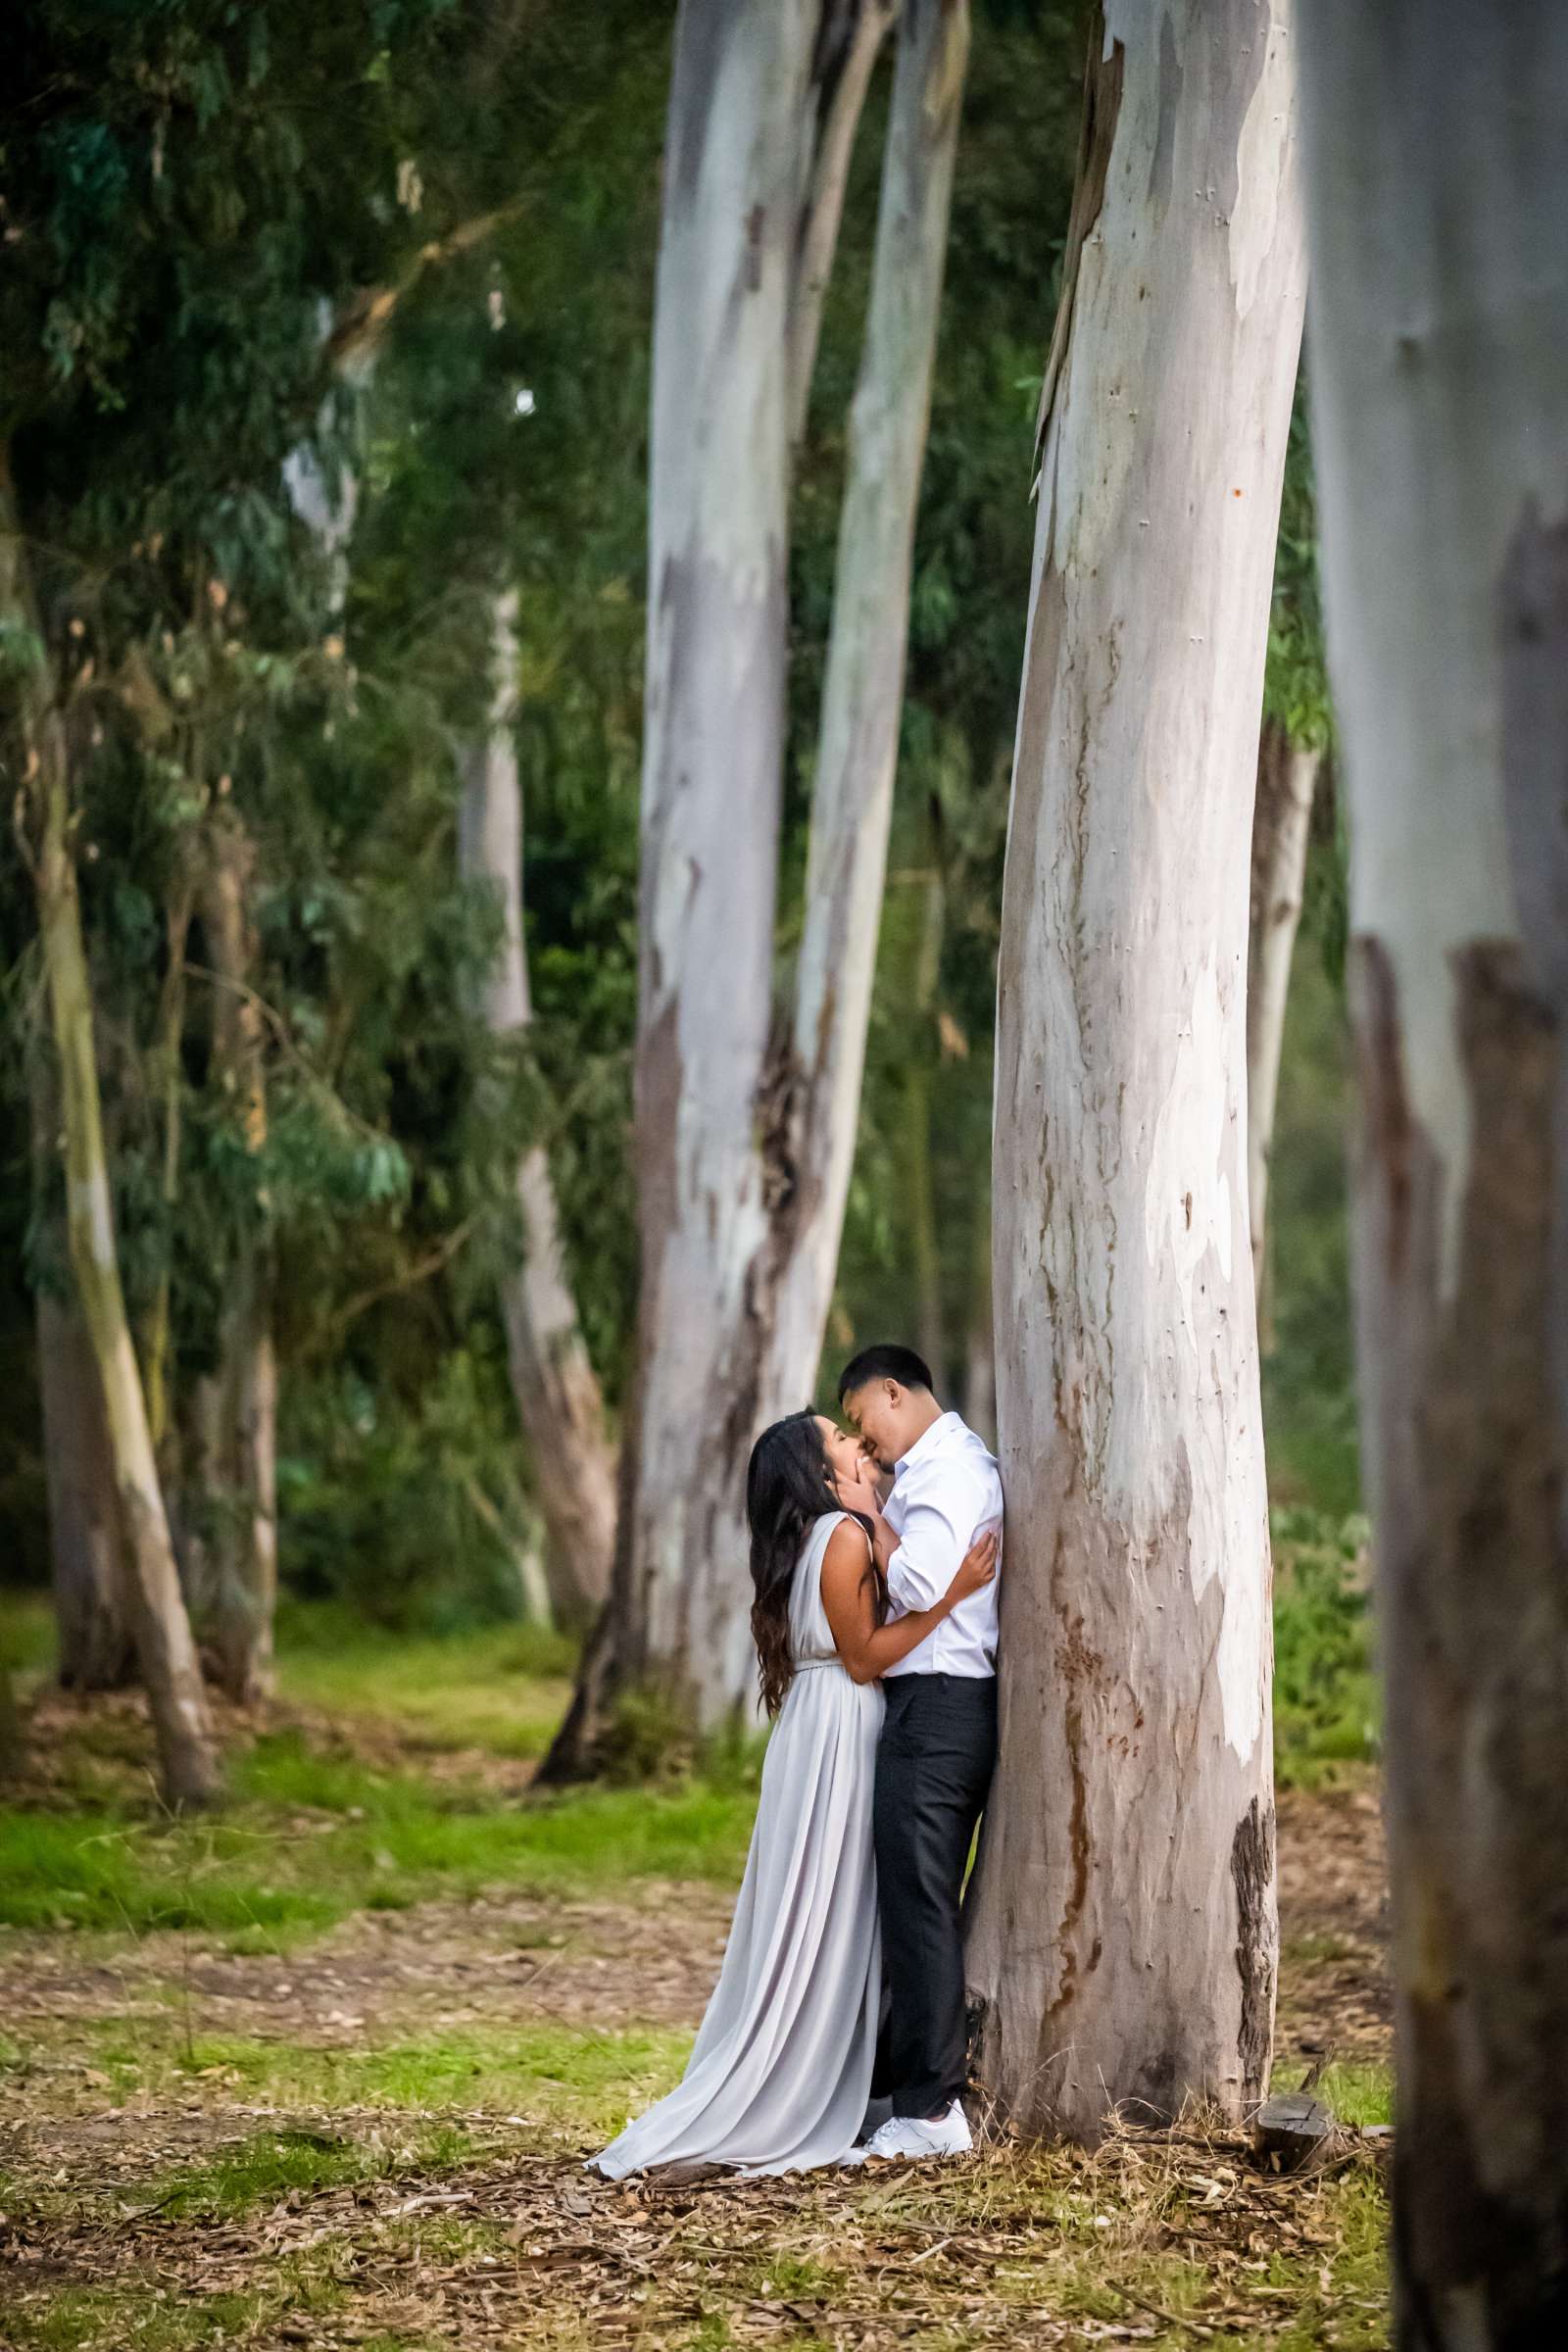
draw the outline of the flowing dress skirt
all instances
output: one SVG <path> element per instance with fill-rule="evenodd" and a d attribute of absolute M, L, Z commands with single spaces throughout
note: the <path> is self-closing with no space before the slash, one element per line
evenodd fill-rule
<path fill-rule="evenodd" d="M 765 1757 L 757 1822 L 721 1972 L 681 2082 L 591 2161 L 611 2179 L 680 2160 L 726 2164 L 743 2173 L 774 2175 L 848 2161 L 867 2107 L 879 2016 L 880 1961 L 872 1833 L 876 1748 L 884 1708 L 879 1686 L 855 1684 L 835 1658 L 803 1658 L 779 1714 Z M 800 1633 L 820 1637 L 819 1560 L 835 1518 L 820 1522 L 802 1568 L 810 1579 L 799 1599 Z"/>

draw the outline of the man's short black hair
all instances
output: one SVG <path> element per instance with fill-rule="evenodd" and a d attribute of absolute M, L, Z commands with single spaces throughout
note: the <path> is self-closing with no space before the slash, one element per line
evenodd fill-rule
<path fill-rule="evenodd" d="M 892 1380 L 906 1388 L 933 1391 L 934 1385 L 929 1367 L 914 1350 L 896 1344 L 877 1344 L 858 1352 L 845 1367 L 839 1380 L 838 1393 L 840 1404 L 853 1393 L 875 1381 Z"/>

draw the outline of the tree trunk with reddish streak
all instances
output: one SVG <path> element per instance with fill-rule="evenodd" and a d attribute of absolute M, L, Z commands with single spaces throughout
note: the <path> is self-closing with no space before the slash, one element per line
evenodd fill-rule
<path fill-rule="evenodd" d="M 1322 0 L 1302 16 L 1314 296 L 1311 379 L 1329 647 L 1349 816 L 1351 1000 L 1360 1114 L 1353 1182 L 1359 1386 L 1384 1674 L 1398 2114 L 1394 2180 L 1395 2333 L 1401 2352 L 1519 2352 L 1562 2341 L 1568 2325 L 1568 2147 L 1561 2117 L 1562 2053 L 1568 2046 L 1568 18 L 1556 0 L 1459 9 L 1420 0 L 1387 11 Z"/>
<path fill-rule="evenodd" d="M 213 1585 L 209 1637 L 222 1687 L 238 1704 L 256 1704 L 271 1694 L 276 1581 L 276 1365 L 272 1327 L 272 1279 L 265 1197 L 247 1204 L 218 1333 L 216 1488 L 208 1496 L 207 1555 Z M 235 809 L 220 801 L 209 820 L 200 900 L 208 956 L 214 974 L 212 1075 L 251 1154 L 259 1153 L 266 1143 L 265 1024 L 254 992 L 258 954 L 253 906 L 256 858 L 254 847 Z"/>
<path fill-rule="evenodd" d="M 772 962 L 784 712 L 791 305 L 809 135 L 817 9 L 799 0 L 684 0 L 677 28 L 656 328 L 637 1098 L 642 1264 L 637 1385 L 627 1422 L 612 1604 L 590 1643 L 573 1707 L 545 1768 L 549 1779 L 591 1771 L 619 1694 L 652 1690 L 688 1728 L 735 1721 L 755 1691 L 743 1498 L 745 1461 L 760 1427 L 809 1395 L 820 1350 L 853 1155 L 898 736 L 910 561 L 967 32 L 965 0 L 909 0 L 903 13 L 864 358 L 855 404 L 794 1013 L 788 1036 L 773 1028 Z"/>
<path fill-rule="evenodd" d="M 600 1388 L 589 1359 L 565 1269 L 555 1190 L 546 1150 L 536 1143 L 521 1154 L 514 1177 L 524 1231 L 524 1258 L 500 1284 L 512 1385 L 519 1421 L 527 1437 L 546 1534 L 545 1565 L 552 1615 L 564 1625 L 586 1625 L 608 1596 L 614 1537 L 615 1474 Z M 493 1034 L 515 1037 L 532 1018 L 522 916 L 523 809 L 513 730 L 516 685 L 516 598 L 498 599 L 495 616 L 495 698 L 489 730 L 464 754 L 459 860 L 466 878 L 487 885 L 499 900 L 503 922 L 501 946 L 484 987 L 484 1015 Z"/>
<path fill-rule="evenodd" d="M 1044 385 L 1039 514 L 1007 850 L 999 978 L 994 1209 L 1000 1452 L 1009 1519 L 1000 1655 L 1000 1754 L 968 1946 L 982 2079 L 1001 2115 L 1023 2131 L 1096 2140 L 1110 2111 L 1165 2120 L 1198 2096 L 1236 2120 L 1268 2081 L 1276 1963 L 1268 1538 L 1246 1178 L 1245 996 L 1250 841 L 1274 549 L 1304 292 L 1286 14 L 1257 0 L 1175 0 L 1161 12 L 1108 0 L 1094 29 L 1063 294 Z"/>
<path fill-rule="evenodd" d="M 1301 912 L 1314 794 L 1323 755 L 1316 749 L 1293 745 L 1277 721 L 1265 720 L 1260 741 L 1252 839 L 1247 1012 L 1247 1108 L 1250 1242 L 1263 1352 L 1271 1347 L 1266 1214 L 1270 1160 L 1292 961 Z"/>

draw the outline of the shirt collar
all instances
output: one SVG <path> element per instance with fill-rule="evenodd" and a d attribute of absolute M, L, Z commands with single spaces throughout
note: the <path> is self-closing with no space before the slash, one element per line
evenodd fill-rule
<path fill-rule="evenodd" d="M 946 1450 L 956 1435 L 961 1434 L 965 1426 L 957 1412 L 950 1410 L 939 1416 L 895 1466 L 895 1480 L 901 1478 L 906 1471 Z"/>

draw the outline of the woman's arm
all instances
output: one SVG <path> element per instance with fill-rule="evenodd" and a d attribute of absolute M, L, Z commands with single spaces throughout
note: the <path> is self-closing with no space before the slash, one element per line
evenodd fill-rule
<path fill-rule="evenodd" d="M 966 1594 L 982 1588 L 995 1575 L 996 1536 L 983 1534 L 969 1549 L 945 1593 L 930 1608 L 906 1613 L 888 1625 L 877 1625 L 875 1574 L 864 1531 L 852 1519 L 836 1527 L 827 1546 L 821 1573 L 822 1600 L 841 1662 L 857 1683 L 873 1681 L 918 1646 Z"/>

